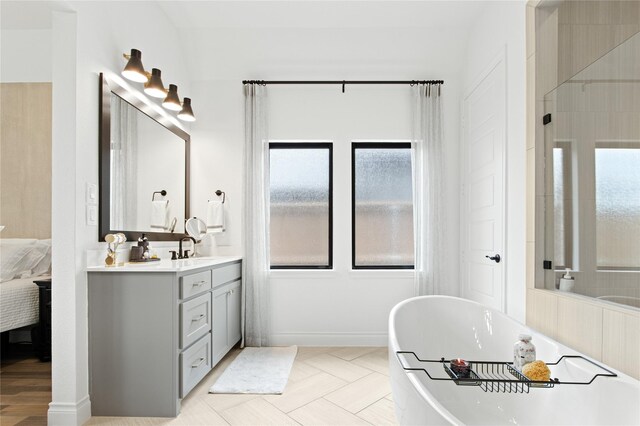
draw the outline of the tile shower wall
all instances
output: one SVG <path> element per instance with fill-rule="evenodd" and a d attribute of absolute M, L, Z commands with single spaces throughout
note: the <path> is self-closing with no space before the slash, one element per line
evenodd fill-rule
<path fill-rule="evenodd" d="M 640 2 L 608 1 L 567 1 L 559 3 L 529 1 L 527 8 L 527 253 L 527 307 L 526 320 L 528 325 L 635 378 L 640 378 L 640 312 L 601 302 L 574 294 L 544 290 L 544 276 L 540 267 L 545 249 L 543 224 L 544 189 L 543 162 L 544 130 L 542 126 L 542 116 L 545 110 L 544 95 L 632 35 L 640 30 Z"/>

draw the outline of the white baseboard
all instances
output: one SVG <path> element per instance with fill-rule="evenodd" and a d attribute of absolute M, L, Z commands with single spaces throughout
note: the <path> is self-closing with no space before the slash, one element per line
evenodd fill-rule
<path fill-rule="evenodd" d="M 48 417 L 48 425 L 53 426 L 64 426 L 75 425 L 80 426 L 87 422 L 91 417 L 91 403 L 88 395 L 76 403 L 60 403 L 52 402 L 49 404 Z"/>
<path fill-rule="evenodd" d="M 290 345 L 309 346 L 379 346 L 386 347 L 388 343 L 388 333 L 342 333 L 320 332 L 294 333 L 283 332 L 271 334 L 271 345 L 276 346 L 286 346 Z"/>

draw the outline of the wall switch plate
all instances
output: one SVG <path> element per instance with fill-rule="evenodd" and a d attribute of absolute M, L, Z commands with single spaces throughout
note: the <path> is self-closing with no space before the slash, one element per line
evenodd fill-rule
<path fill-rule="evenodd" d="M 96 205 L 97 203 L 97 196 L 98 198 L 97 189 L 97 185 L 93 183 L 87 183 L 86 186 L 86 204 L 89 205 Z"/>
<path fill-rule="evenodd" d="M 86 222 L 87 226 L 97 226 L 98 218 L 97 206 L 95 205 L 87 205 L 86 208 Z"/>

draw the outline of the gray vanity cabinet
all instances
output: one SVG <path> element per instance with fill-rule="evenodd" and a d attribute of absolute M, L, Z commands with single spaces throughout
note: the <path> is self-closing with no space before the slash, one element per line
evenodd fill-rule
<path fill-rule="evenodd" d="M 152 266 L 136 270 L 134 266 L 115 269 L 88 268 L 90 396 L 93 416 L 114 416 L 175 417 L 180 413 L 180 402 L 209 372 L 240 339 L 241 262 L 236 258 L 231 261 L 180 269 L 168 267 L 156 272 Z"/>
<path fill-rule="evenodd" d="M 229 284 L 219 287 L 213 291 L 214 332 L 213 335 L 213 360 L 215 364 L 237 343 L 241 336 L 240 325 L 241 280 L 237 280 Z"/>

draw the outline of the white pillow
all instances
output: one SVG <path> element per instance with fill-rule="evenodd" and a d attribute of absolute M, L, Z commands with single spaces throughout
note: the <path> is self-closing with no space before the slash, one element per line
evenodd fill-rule
<path fill-rule="evenodd" d="M 45 246 L 28 245 L 20 244 L 10 244 L 8 245 L 0 245 L 0 282 L 8 281 L 18 277 L 25 278 L 32 276 L 32 270 L 45 256 L 47 251 Z"/>
<path fill-rule="evenodd" d="M 34 244 L 38 247 L 45 253 L 41 260 L 33 267 L 31 272 L 33 276 L 37 276 L 47 274 L 49 274 L 51 269 L 51 239 L 46 240 L 39 240 Z"/>
<path fill-rule="evenodd" d="M 31 245 L 35 244 L 38 240 L 37 239 L 15 238 L 0 238 L 0 246 L 9 245 Z"/>

